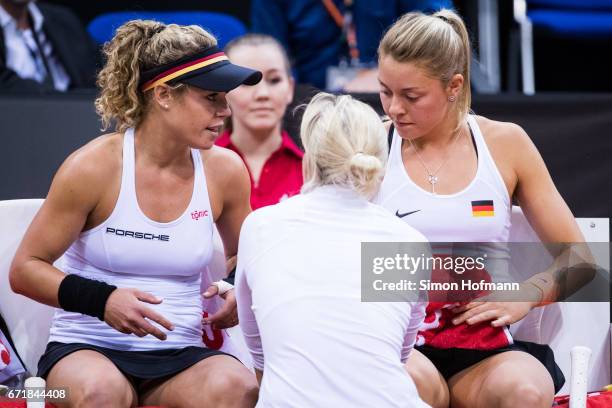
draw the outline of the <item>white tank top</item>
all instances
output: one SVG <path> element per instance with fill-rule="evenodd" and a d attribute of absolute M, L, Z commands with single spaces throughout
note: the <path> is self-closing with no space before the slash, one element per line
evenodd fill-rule
<path fill-rule="evenodd" d="M 476 175 L 466 188 L 454 194 L 434 194 L 421 188 L 407 174 L 401 155 L 402 138 L 394 131 L 385 177 L 376 200 L 381 205 L 423 234 L 430 242 L 435 254 L 447 254 L 450 248 L 455 255 L 462 249 L 460 245 L 436 245 L 436 243 L 453 243 L 470 242 L 487 243 L 475 249 L 487 252 L 487 269 L 496 271 L 496 280 L 507 281 L 509 253 L 507 246 L 511 224 L 511 201 L 502 177 L 492 157 L 474 116 L 468 115 L 467 119 L 476 148 L 478 160 Z M 492 328 L 488 322 L 479 325 L 469 326 L 465 324 L 456 326 L 451 323 L 453 315 L 443 304 L 429 303 L 425 322 L 417 339 L 417 345 L 427 344 L 439 348 L 495 349 L 512 343 L 512 338 L 507 328 Z M 472 251 L 476 247 L 471 247 L 465 251 Z"/>
<path fill-rule="evenodd" d="M 434 194 L 419 187 L 408 175 L 403 164 L 401 151 L 402 139 L 394 132 L 386 173 L 377 198 L 378 203 L 389 210 L 425 235 L 430 242 L 507 242 L 509 238 L 511 209 L 511 201 L 504 182 L 491 155 L 474 116 L 469 115 L 467 119 L 475 142 L 478 158 L 477 172 L 474 178 L 466 188 L 454 194 Z"/>
<path fill-rule="evenodd" d="M 128 129 L 124 134 L 122 176 L 120 192 L 114 209 L 108 219 L 98 226 L 82 233 L 65 254 L 63 271 L 115 285 L 120 288 L 136 288 L 164 299 L 160 305 L 144 304 L 166 317 L 176 326 L 173 332 L 159 326 L 167 335 L 167 339 L 162 341 L 150 335 L 143 338 L 121 333 L 94 317 L 57 309 L 52 324 L 49 340 L 67 343 L 78 342 L 122 350 L 150 350 L 182 348 L 188 346 L 202 346 L 202 301 L 200 293 L 201 274 L 211 259 L 213 222 L 203 165 L 200 152 L 196 149 L 190 149 L 194 167 L 194 185 L 191 201 L 183 214 L 173 221 L 164 223 L 153 221 L 142 212 L 136 199 L 135 176 L 134 129 Z"/>

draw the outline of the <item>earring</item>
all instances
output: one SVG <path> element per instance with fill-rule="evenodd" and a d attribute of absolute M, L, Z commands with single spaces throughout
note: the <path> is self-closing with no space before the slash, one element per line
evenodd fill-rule
<path fill-rule="evenodd" d="M 162 106 L 166 109 L 170 108 L 169 107 L 169 105 L 168 106 L 167 104 Z"/>
<path fill-rule="evenodd" d="M 451 95 L 451 96 L 448 97 L 448 101 L 450 102 L 454 102 L 456 99 L 456 97 Z"/>

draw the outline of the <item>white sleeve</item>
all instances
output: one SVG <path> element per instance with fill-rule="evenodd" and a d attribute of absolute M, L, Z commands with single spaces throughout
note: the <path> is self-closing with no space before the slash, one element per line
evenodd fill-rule
<path fill-rule="evenodd" d="M 411 314 L 408 326 L 405 333 L 404 341 L 401 353 L 401 362 L 405 364 L 409 356 L 415 343 L 418 330 L 424 320 L 425 314 L 426 302 L 411 302 Z"/>
<path fill-rule="evenodd" d="M 418 297 L 418 301 L 410 302 L 411 312 L 408 325 L 405 334 L 403 346 L 401 352 L 401 358 L 402 364 L 406 362 L 416 341 L 418 330 L 422 323 L 425 317 L 427 304 L 428 304 L 427 293 L 426 291 L 419 291 Z M 411 227 L 410 228 L 410 232 L 411 242 L 423 244 L 422 252 L 425 257 L 431 256 L 432 251 L 428 240 L 419 232 Z M 426 276 L 430 278 L 431 270 L 423 271 L 421 272 L 430 275 Z"/>
<path fill-rule="evenodd" d="M 240 326 L 243 333 L 246 345 L 252 357 L 254 367 L 259 370 L 263 370 L 264 364 L 264 359 L 263 352 L 259 330 L 255 316 L 252 309 L 252 294 L 247 279 L 247 271 L 245 268 L 252 258 L 250 255 L 253 240 L 249 237 L 248 218 L 244 223 L 240 235 L 235 282 L 235 288 Z"/>

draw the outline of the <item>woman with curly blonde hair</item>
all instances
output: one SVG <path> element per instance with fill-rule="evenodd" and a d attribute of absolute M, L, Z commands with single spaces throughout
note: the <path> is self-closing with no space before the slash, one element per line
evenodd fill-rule
<path fill-rule="evenodd" d="M 213 222 L 218 227 L 228 258 L 236 254 L 240 226 L 249 212 L 249 177 L 239 155 L 213 145 L 225 120 L 230 114 L 225 94 L 241 84 L 254 85 L 262 78 L 260 72 L 231 64 L 209 33 L 196 26 L 167 25 L 152 21 L 132 21 L 122 25 L 104 49 L 107 59 L 97 81 L 102 91 L 95 105 L 106 127 L 115 122 L 117 131 L 100 137 L 73 153 L 58 170 L 45 202 L 32 223 L 17 252 L 9 275 L 12 288 L 17 292 L 58 309 L 54 317 L 47 348 L 39 363 L 39 375 L 46 378 L 49 386 L 70 388 L 68 406 L 125 407 L 138 405 L 241 407 L 253 406 L 258 396 L 255 378 L 235 357 L 204 347 L 202 340 L 202 300 L 199 292 L 201 273 L 211 259 Z M 220 329 L 237 325 L 236 302 L 229 282 L 212 282 L 204 296 L 222 295 L 226 304 L 207 321 Z M 61 270 L 52 265 L 65 252 L 65 264 Z"/>

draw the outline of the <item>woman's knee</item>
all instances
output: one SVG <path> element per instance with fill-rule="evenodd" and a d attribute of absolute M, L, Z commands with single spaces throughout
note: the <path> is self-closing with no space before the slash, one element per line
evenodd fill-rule
<path fill-rule="evenodd" d="M 76 391 L 72 393 L 73 397 L 70 405 L 76 407 L 130 407 L 134 405 L 134 399 L 131 387 L 125 378 L 118 378 L 113 375 L 87 379 L 81 383 Z"/>
<path fill-rule="evenodd" d="M 207 381 L 209 390 L 208 395 L 210 395 L 212 400 L 220 404 L 234 405 L 240 402 L 251 402 L 254 406 L 257 400 L 259 388 L 254 374 L 245 369 L 237 371 L 231 370 L 225 370 L 213 376 Z"/>
<path fill-rule="evenodd" d="M 448 408 L 450 399 L 448 387 L 445 380 L 433 364 L 424 355 L 416 355 L 416 350 L 412 354 L 405 367 L 405 368 L 415 384 L 420 397 L 423 400 L 434 408 Z"/>
<path fill-rule="evenodd" d="M 542 408 L 547 408 L 551 406 L 554 398 L 554 390 L 543 389 L 539 386 L 535 384 L 518 383 L 505 389 L 506 391 L 502 397 L 499 406 L 503 408 L 525 407 Z"/>

